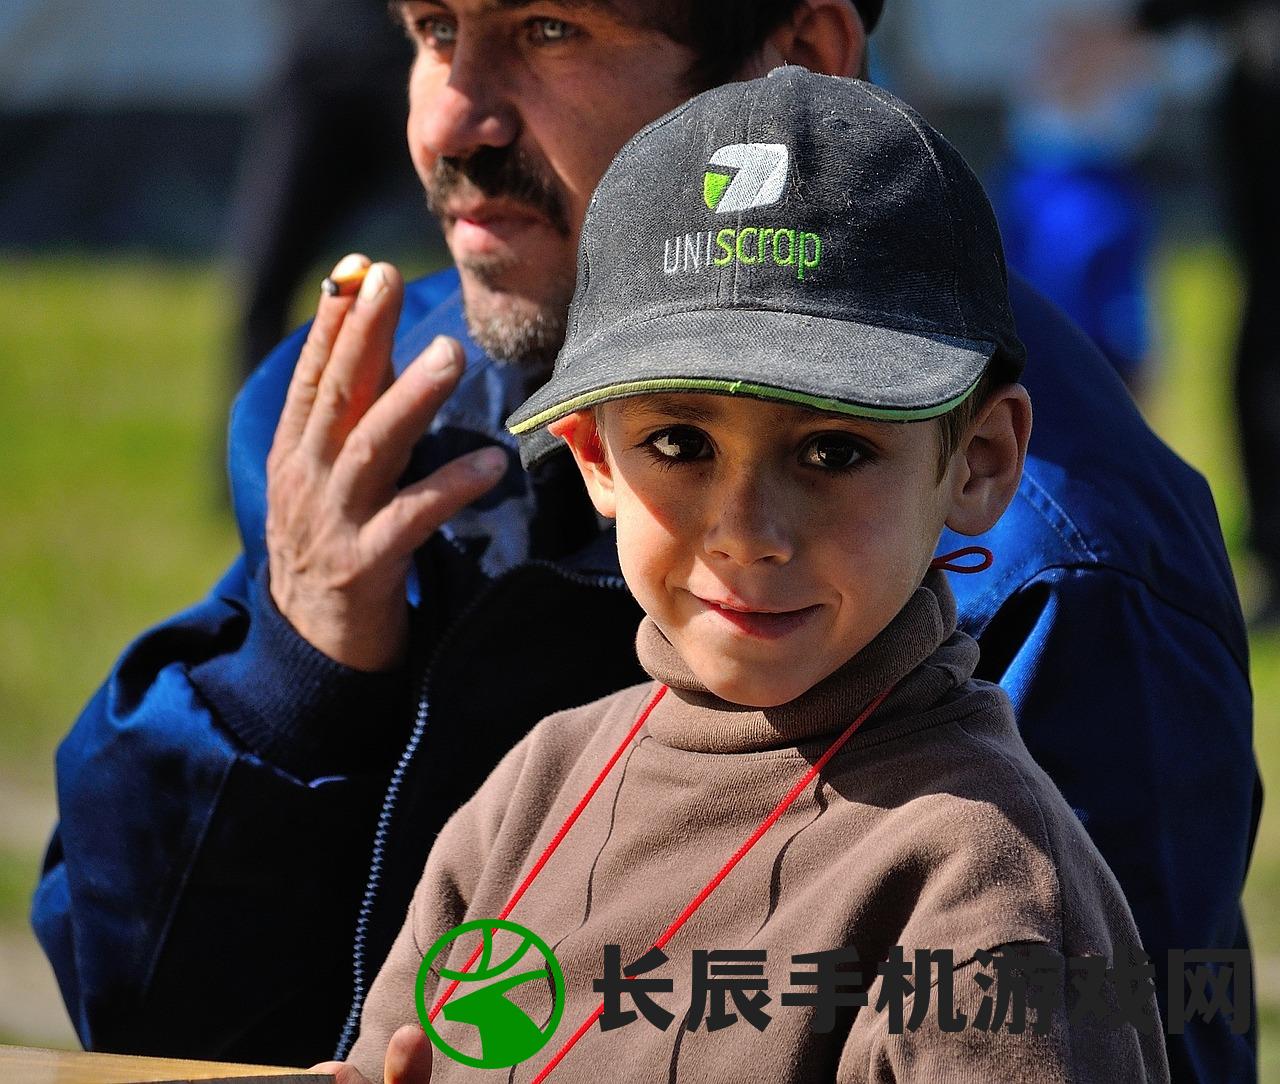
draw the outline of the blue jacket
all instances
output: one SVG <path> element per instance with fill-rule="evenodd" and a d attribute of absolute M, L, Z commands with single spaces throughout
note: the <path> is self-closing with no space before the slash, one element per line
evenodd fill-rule
<path fill-rule="evenodd" d="M 358 674 L 312 650 L 274 609 L 264 580 L 265 459 L 304 331 L 275 350 L 245 387 L 231 418 L 230 469 L 244 552 L 204 601 L 140 637 L 124 654 L 57 752 L 60 816 L 34 902 L 33 921 L 81 1039 L 88 1048 L 307 1065 L 349 1045 L 361 1001 L 399 926 L 435 832 L 537 718 L 640 679 L 632 644 L 639 613 L 620 578 L 610 534 L 600 534 L 571 465 L 554 461 L 531 481 L 514 463 L 498 489 L 421 549 L 408 590 L 414 609 L 412 661 L 396 674 Z M 1025 377 L 1036 417 L 1024 480 L 1012 507 L 984 539 L 997 561 L 984 575 L 952 577 L 963 625 L 982 642 L 981 675 L 1000 682 L 1013 700 L 1029 748 L 1066 794 L 1120 880 L 1162 977 L 1166 950 L 1246 945 L 1239 900 L 1261 801 L 1252 745 L 1246 638 L 1209 488 L 1147 429 L 1108 363 L 1063 316 L 1023 283 L 1012 282 L 1013 308 L 1030 356 Z M 399 370 L 439 332 L 465 340 L 468 389 L 418 446 L 411 474 L 483 442 L 510 444 L 497 427 L 514 397 L 508 376 L 467 340 L 453 271 L 410 285 L 393 355 Z M 1222 1017 L 1168 1040 L 1175 1080 L 1254 1080 L 1253 1033 L 1236 1037 Z M 485 545 L 485 519 L 521 525 L 523 556 Z M 972 541 L 944 535 L 944 551 Z"/>

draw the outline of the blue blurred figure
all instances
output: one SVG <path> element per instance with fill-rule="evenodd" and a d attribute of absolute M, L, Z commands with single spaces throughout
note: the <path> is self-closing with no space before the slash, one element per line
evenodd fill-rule
<path fill-rule="evenodd" d="M 1119 54 L 1091 40 L 1096 23 L 1062 19 L 1045 39 L 1044 59 L 1032 80 L 1031 92 L 1011 105 L 1008 121 L 1009 159 L 995 185 L 995 201 L 1009 260 L 1089 333 L 1133 392 L 1139 390 L 1150 347 L 1149 313 L 1145 280 L 1155 230 L 1150 198 L 1135 164 L 1158 119 L 1159 96 L 1136 49 Z M 1088 62 L 1062 64 L 1062 57 L 1079 53 Z"/>

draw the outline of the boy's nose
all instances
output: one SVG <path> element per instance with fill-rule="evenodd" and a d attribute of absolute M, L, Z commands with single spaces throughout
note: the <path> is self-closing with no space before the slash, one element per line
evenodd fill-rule
<path fill-rule="evenodd" d="M 790 560 L 794 552 L 793 534 L 783 506 L 772 497 L 768 483 L 756 476 L 746 477 L 712 495 L 709 505 L 711 514 L 704 545 L 710 554 L 740 565 L 749 565 L 762 560 L 780 564 Z"/>

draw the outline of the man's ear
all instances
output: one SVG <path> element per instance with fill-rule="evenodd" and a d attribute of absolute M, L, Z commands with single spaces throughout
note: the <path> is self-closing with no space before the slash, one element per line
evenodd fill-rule
<path fill-rule="evenodd" d="M 770 34 L 761 50 L 748 64 L 739 77 L 746 79 L 762 76 L 777 66 L 789 64 L 801 65 L 818 74 L 853 76 L 862 72 L 867 40 L 861 19 L 850 0 L 801 0 L 792 16 Z"/>
<path fill-rule="evenodd" d="M 582 475 L 591 500 L 599 514 L 608 518 L 616 517 L 616 502 L 612 469 L 597 424 L 594 412 L 584 409 L 549 424 L 548 431 L 566 442 Z"/>
<path fill-rule="evenodd" d="M 945 523 L 953 530 L 963 535 L 979 535 L 994 526 L 1016 493 L 1021 478 L 1032 422 L 1031 404 L 1025 388 L 1019 384 L 1008 384 L 996 389 L 971 422 L 952 458 L 945 484 L 951 487 L 951 509 Z"/>

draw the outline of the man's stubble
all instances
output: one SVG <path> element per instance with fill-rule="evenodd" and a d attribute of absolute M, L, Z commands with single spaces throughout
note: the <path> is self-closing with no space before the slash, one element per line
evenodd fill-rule
<path fill-rule="evenodd" d="M 502 289 L 501 285 L 515 262 L 509 258 L 496 257 L 489 259 L 469 259 L 458 265 L 463 277 L 464 309 L 468 331 L 473 341 L 495 359 L 520 364 L 527 372 L 529 391 L 549 377 L 552 365 L 565 337 L 568 309 L 574 289 L 574 279 L 562 272 L 548 275 L 542 284 L 543 294 L 537 300 Z M 480 289 L 468 289 L 467 276 L 475 281 Z"/>

